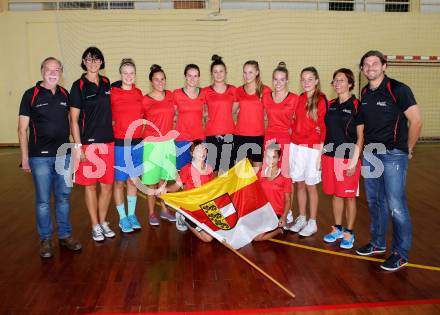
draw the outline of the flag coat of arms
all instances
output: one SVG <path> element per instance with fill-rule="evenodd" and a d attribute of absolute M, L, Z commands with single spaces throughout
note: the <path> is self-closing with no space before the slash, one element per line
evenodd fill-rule
<path fill-rule="evenodd" d="M 201 228 L 221 242 L 225 241 L 236 249 L 240 248 L 251 242 L 256 235 L 275 229 L 278 224 L 278 219 L 272 207 L 266 198 L 260 186 L 256 175 L 248 159 L 243 159 L 227 172 L 200 187 L 181 192 L 164 194 L 160 197 L 170 206 L 178 211 Z"/>

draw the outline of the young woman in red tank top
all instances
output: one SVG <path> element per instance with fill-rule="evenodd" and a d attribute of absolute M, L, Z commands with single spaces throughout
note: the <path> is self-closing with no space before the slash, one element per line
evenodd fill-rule
<path fill-rule="evenodd" d="M 226 66 L 221 57 L 217 55 L 213 55 L 210 70 L 211 70 L 212 84 L 204 89 L 206 93 L 207 119 L 205 130 L 206 138 L 206 144 L 208 148 L 208 163 L 212 165 L 215 172 L 228 170 L 231 166 L 231 158 L 233 143 L 233 135 L 235 126 L 233 116 L 233 108 L 236 98 L 236 88 L 232 85 L 226 83 L 226 77 L 227 71 Z"/>
<path fill-rule="evenodd" d="M 243 67 L 243 77 L 244 83 L 241 87 L 237 88 L 238 114 L 237 123 L 235 128 L 234 141 L 234 160 L 236 162 L 244 158 L 250 159 L 254 167 L 261 167 L 262 163 L 264 140 L 264 112 L 262 100 L 264 94 L 270 93 L 271 89 L 263 84 L 261 80 L 259 65 L 257 61 L 251 60 L 245 63 Z"/>
<path fill-rule="evenodd" d="M 264 147 L 265 148 L 271 143 L 277 142 L 281 147 L 283 154 L 280 160 L 282 172 L 284 176 L 289 176 L 289 151 L 291 132 L 291 128 L 295 112 L 298 99 L 298 95 L 288 91 L 289 75 L 285 62 L 280 62 L 274 70 L 272 75 L 273 91 L 263 96 L 263 104 L 267 121 L 267 126 L 265 130 Z"/>

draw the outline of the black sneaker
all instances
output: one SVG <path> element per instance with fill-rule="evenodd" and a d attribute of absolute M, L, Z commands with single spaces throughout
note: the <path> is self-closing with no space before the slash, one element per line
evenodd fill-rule
<path fill-rule="evenodd" d="M 356 252 L 358 255 L 365 256 L 370 256 L 370 255 L 383 253 L 387 250 L 384 248 L 380 248 L 368 243 L 368 244 L 357 249 Z"/>
<path fill-rule="evenodd" d="M 392 253 L 384 262 L 384 263 L 380 265 L 381 268 L 388 271 L 395 271 L 408 264 L 408 261 L 400 256 L 400 255 L 396 253 Z"/>

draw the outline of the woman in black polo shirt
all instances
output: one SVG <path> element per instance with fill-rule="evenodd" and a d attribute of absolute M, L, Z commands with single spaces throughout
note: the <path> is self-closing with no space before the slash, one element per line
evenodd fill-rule
<path fill-rule="evenodd" d="M 342 68 L 334 72 L 332 84 L 338 96 L 329 102 L 328 109 L 325 117 L 326 133 L 322 158 L 322 172 L 323 192 L 333 196 L 332 204 L 335 223 L 330 233 L 324 236 L 324 241 L 330 243 L 334 242 L 341 238 L 340 247 L 346 249 L 352 249 L 354 241 L 353 227 L 356 215 L 356 196 L 358 196 L 361 165 L 359 158 L 363 142 L 363 126 L 357 126 L 356 118 L 358 111 L 359 100 L 351 93 L 354 87 L 354 77 L 353 73 L 350 69 Z M 347 224 L 346 228 L 342 228 L 342 220 L 344 205 L 346 209 Z"/>
<path fill-rule="evenodd" d="M 78 80 L 73 83 L 70 93 L 70 108 L 71 129 L 76 149 L 76 156 L 80 158 L 75 165 L 74 183 L 85 186 L 85 201 L 90 217 L 92 225 L 92 236 L 95 241 L 103 241 L 104 237 L 114 237 L 115 233 L 110 228 L 106 218 L 110 202 L 114 177 L 114 141 L 110 100 L 110 82 L 108 78 L 100 75 L 99 71 L 105 67 L 104 55 L 97 47 L 88 47 L 82 55 L 81 68 L 86 71 Z M 96 182 L 100 183 L 100 193 L 98 197 L 96 190 Z"/>

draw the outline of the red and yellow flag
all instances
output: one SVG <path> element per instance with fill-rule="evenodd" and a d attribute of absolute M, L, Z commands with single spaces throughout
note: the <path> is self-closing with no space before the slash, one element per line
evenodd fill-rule
<path fill-rule="evenodd" d="M 261 189 L 254 171 L 248 160 L 243 160 L 224 174 L 207 183 L 200 187 L 181 192 L 164 194 L 161 198 L 168 204 L 180 212 L 207 232 L 220 241 L 226 240 L 231 246 L 237 249 L 251 242 L 256 235 L 272 230 L 277 227 L 278 220 L 272 208 Z"/>

